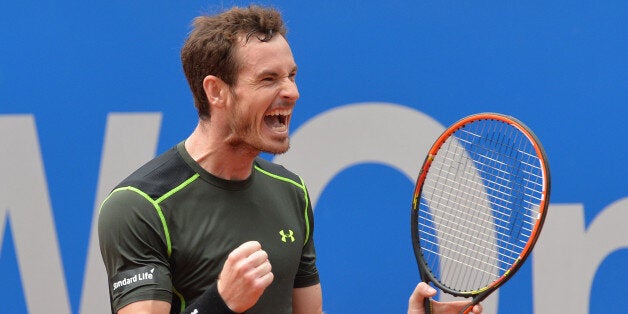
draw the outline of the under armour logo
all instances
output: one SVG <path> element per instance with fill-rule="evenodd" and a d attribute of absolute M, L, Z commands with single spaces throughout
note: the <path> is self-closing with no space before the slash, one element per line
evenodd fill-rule
<path fill-rule="evenodd" d="M 289 238 L 293 243 L 295 240 L 295 239 L 293 235 L 293 231 L 289 229 L 287 235 L 284 230 L 279 231 L 279 233 L 282 237 L 282 242 L 287 242 L 287 240 L 285 239 Z"/>

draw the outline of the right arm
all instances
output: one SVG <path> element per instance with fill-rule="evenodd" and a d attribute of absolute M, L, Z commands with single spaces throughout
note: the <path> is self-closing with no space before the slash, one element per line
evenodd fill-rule
<path fill-rule="evenodd" d="M 146 282 L 111 286 L 114 310 L 120 304 L 127 304 L 119 308 L 118 313 L 168 313 L 171 306 L 169 302 L 172 298 L 168 252 L 166 233 L 153 202 L 144 194 L 133 188 L 122 188 L 113 192 L 104 202 L 99 215 L 98 231 L 101 251 L 111 285 L 137 273 L 149 271 L 154 274 L 152 282 Z M 186 307 L 193 310 L 195 306 L 199 306 L 199 313 L 201 308 L 207 308 L 212 312 L 220 311 L 229 313 L 229 309 L 239 312 L 243 312 L 253 306 L 273 279 L 271 268 L 267 253 L 261 249 L 261 245 L 255 241 L 244 243 L 229 254 L 217 281 L 200 298 Z M 157 298 L 142 299 L 140 293 L 147 293 Z"/>
<path fill-rule="evenodd" d="M 274 278 L 268 256 L 257 241 L 251 241 L 243 244 L 230 253 L 220 274 L 218 282 L 185 309 L 184 313 L 203 313 L 207 312 L 234 313 L 244 312 L 256 304 L 264 291 L 272 282 Z M 117 314 L 169 314 L 171 306 L 169 302 L 154 300 L 147 300 L 132 303 L 120 309 Z"/>
<path fill-rule="evenodd" d="M 165 301 L 151 300 L 145 300 L 132 303 L 120 309 L 117 313 L 120 314 L 169 314 L 170 312 L 171 304 Z"/>
<path fill-rule="evenodd" d="M 228 307 L 236 313 L 243 312 L 255 305 L 265 290 L 272 282 L 274 278 L 271 265 L 268 259 L 268 254 L 262 248 L 260 243 L 256 241 L 249 241 L 241 245 L 230 253 L 219 276 L 217 287 L 218 292 Z"/>
<path fill-rule="evenodd" d="M 99 213 L 98 231 L 101 253 L 107 272 L 112 302 L 111 307 L 118 313 L 140 313 L 145 310 L 152 313 L 161 313 L 164 303 L 168 305 L 164 313 L 168 313 L 172 296 L 172 289 L 167 241 L 163 225 L 153 202 L 145 195 L 132 188 L 123 188 L 113 191 L 104 202 Z M 151 274 L 149 279 L 143 280 L 129 281 L 128 278 L 138 278 L 147 273 Z"/>

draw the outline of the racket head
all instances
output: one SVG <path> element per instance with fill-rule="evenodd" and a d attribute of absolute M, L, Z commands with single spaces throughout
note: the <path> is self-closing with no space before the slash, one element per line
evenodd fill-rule
<path fill-rule="evenodd" d="M 425 159 L 416 182 L 411 213 L 412 242 L 422 281 L 433 283 L 440 290 L 455 296 L 474 298 L 472 304 L 478 303 L 514 275 L 530 254 L 539 236 L 547 212 L 550 190 L 550 178 L 549 167 L 544 149 L 535 134 L 520 121 L 512 117 L 496 113 L 479 113 L 461 119 L 446 130 L 434 143 Z"/>

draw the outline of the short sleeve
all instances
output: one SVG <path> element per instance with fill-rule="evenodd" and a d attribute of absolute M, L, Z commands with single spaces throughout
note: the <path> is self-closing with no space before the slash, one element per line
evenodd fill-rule
<path fill-rule="evenodd" d="M 100 210 L 98 222 L 98 233 L 101 252 L 108 276 L 110 295 L 114 312 L 131 303 L 144 300 L 153 300 L 172 301 L 172 285 L 168 254 L 167 226 L 159 208 L 148 196 L 135 188 L 128 187 L 114 190 L 103 203 Z"/>
<path fill-rule="evenodd" d="M 295 277 L 294 288 L 301 288 L 311 286 L 320 283 L 320 279 L 316 265 L 316 255 L 314 241 L 314 220 L 312 207 L 306 190 L 305 195 L 307 207 L 305 217 L 305 222 L 308 226 L 307 229 L 309 232 L 307 240 L 303 248 L 299 267 Z"/>

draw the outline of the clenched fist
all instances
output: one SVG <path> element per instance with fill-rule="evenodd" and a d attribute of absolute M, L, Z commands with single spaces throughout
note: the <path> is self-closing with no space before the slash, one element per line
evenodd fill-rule
<path fill-rule="evenodd" d="M 218 291 L 225 303 L 232 311 L 240 313 L 245 311 L 255 305 L 265 290 L 272 282 L 274 278 L 271 265 L 268 259 L 268 254 L 262 248 L 260 243 L 256 241 L 250 241 L 244 243 L 235 249 L 229 254 L 218 279 L 217 286 Z"/>

